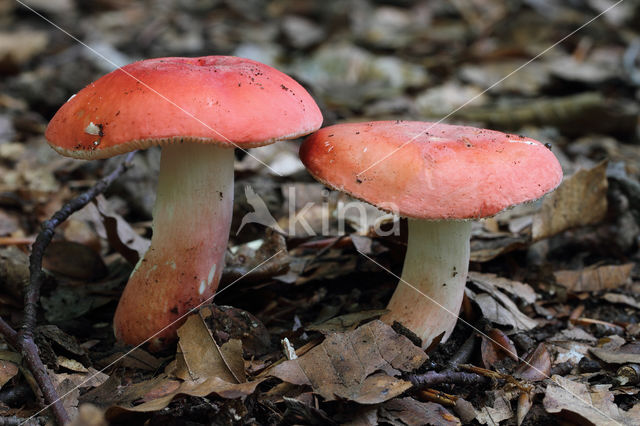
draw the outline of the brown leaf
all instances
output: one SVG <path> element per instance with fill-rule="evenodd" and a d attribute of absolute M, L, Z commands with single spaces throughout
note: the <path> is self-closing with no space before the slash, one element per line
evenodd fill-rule
<path fill-rule="evenodd" d="M 482 336 L 481 353 L 484 366 L 489 369 L 497 362 L 507 356 L 517 361 L 518 359 L 517 351 L 512 341 L 499 329 L 493 328 L 488 333 L 488 337 Z"/>
<path fill-rule="evenodd" d="M 8 361 L 0 359 L 0 388 L 11 379 L 18 373 L 18 367 L 15 363 Z"/>
<path fill-rule="evenodd" d="M 48 33 L 43 31 L 37 31 L 22 29 L 18 31 L 4 32 L 0 33 L 0 66 L 5 69 L 9 68 L 18 67 L 29 60 L 36 55 L 43 51 L 47 45 L 49 41 Z"/>
<path fill-rule="evenodd" d="M 163 389 L 171 388 L 175 388 L 173 391 L 159 398 L 151 400 L 135 406 L 131 404 L 112 406 L 108 409 L 106 415 L 109 420 L 125 412 L 150 412 L 160 410 L 164 408 L 178 395 L 183 394 L 194 396 L 203 397 L 213 393 L 225 399 L 235 399 L 245 397 L 253 393 L 258 385 L 262 380 L 237 384 L 227 382 L 217 377 L 207 378 L 183 382 L 177 388 L 172 384 L 167 385 L 166 382 L 174 382 L 174 380 L 164 377 L 155 380 L 153 389 L 159 386 Z"/>
<path fill-rule="evenodd" d="M 603 219 L 607 210 L 607 200 L 606 196 L 608 185 L 606 174 L 607 162 L 603 161 L 589 170 L 581 169 L 573 175 L 565 179 L 555 192 L 545 197 L 540 211 L 533 216 L 532 237 L 534 241 L 550 237 L 570 228 L 597 223 Z"/>
<path fill-rule="evenodd" d="M 492 287 L 504 290 L 510 294 L 523 300 L 528 304 L 535 303 L 537 296 L 532 287 L 527 284 L 501 277 L 494 274 L 483 273 L 472 271 L 468 272 L 468 279 L 475 283 L 481 282 L 485 285 L 484 288 Z"/>
<path fill-rule="evenodd" d="M 540 381 L 549 377 L 551 373 L 551 357 L 544 343 L 540 343 L 532 353 L 526 357 L 526 358 L 516 371 L 515 376 L 530 381 Z"/>
<path fill-rule="evenodd" d="M 569 290 L 573 292 L 587 292 L 618 288 L 630 282 L 630 278 L 631 272 L 634 266 L 634 262 L 621 265 L 608 265 L 592 268 L 587 268 L 579 270 L 562 270 L 554 272 L 556 282 Z"/>
<path fill-rule="evenodd" d="M 479 281 L 475 284 L 481 289 L 491 294 L 481 293 L 477 294 L 467 287 L 464 292 L 470 299 L 477 303 L 484 317 L 490 321 L 499 324 L 511 326 L 516 330 L 529 330 L 534 328 L 538 325 L 537 321 L 527 316 L 520 311 L 515 303 L 507 296 L 498 290 Z"/>
<path fill-rule="evenodd" d="M 624 412 L 615 405 L 613 395 L 608 389 L 609 385 L 604 384 L 605 388 L 595 386 L 591 389 L 584 384 L 576 382 L 554 374 L 551 383 L 547 386 L 543 403 L 545 410 L 549 413 L 558 413 L 578 424 L 583 424 L 587 421 L 596 425 L 610 426 L 624 424 L 629 425 L 638 424 L 638 418 L 631 413 Z"/>
<path fill-rule="evenodd" d="M 60 274 L 68 277 L 74 279 L 86 281 L 95 281 L 105 277 L 108 272 L 107 268 L 100 255 L 90 248 L 84 245 L 78 243 L 67 241 L 54 241 L 46 248 L 43 259 L 43 268 L 52 272 Z"/>
<path fill-rule="evenodd" d="M 589 351 L 594 355 L 603 361 L 610 364 L 640 363 L 640 343 L 635 342 L 626 344 L 618 348 L 613 349 L 605 348 L 590 348 Z"/>
<path fill-rule="evenodd" d="M 633 307 L 640 310 L 640 302 L 635 299 L 629 295 L 616 293 L 606 293 L 601 297 L 605 300 L 612 303 L 623 304 Z"/>
<path fill-rule="evenodd" d="M 460 420 L 439 404 L 431 402 L 420 402 L 412 398 L 407 397 L 395 399 L 388 401 L 381 405 L 378 411 L 378 417 L 383 421 L 392 425 L 401 425 L 412 426 L 431 425 L 444 426 L 461 425 Z"/>
<path fill-rule="evenodd" d="M 502 421 L 512 418 L 514 414 L 511 408 L 509 400 L 505 396 L 503 391 L 494 391 L 494 400 L 491 405 L 487 404 L 481 409 L 476 412 L 476 419 L 480 424 L 497 425 Z"/>
<path fill-rule="evenodd" d="M 517 406 L 517 415 L 516 413 L 517 421 L 517 425 L 520 426 L 523 422 L 525 418 L 533 404 L 532 397 L 531 393 L 524 392 L 519 395 Z"/>
<path fill-rule="evenodd" d="M 190 315 L 182 326 L 177 331 L 179 338 L 177 360 L 178 366 L 183 365 L 186 369 L 178 368 L 176 376 L 185 380 L 193 380 L 216 377 L 230 383 L 245 382 L 244 362 L 242 356 L 242 348 L 241 341 L 237 339 L 230 340 L 219 348 L 204 320 L 203 315 Z"/>
<path fill-rule="evenodd" d="M 107 199 L 100 194 L 93 202 L 87 205 L 88 212 L 95 218 L 102 222 L 102 226 L 97 229 L 100 236 L 107 239 L 111 247 L 123 256 L 130 264 L 135 265 L 147 250 L 150 244 L 149 240 L 140 236 L 121 216 L 113 211 L 109 205 Z"/>
<path fill-rule="evenodd" d="M 412 371 L 421 365 L 427 358 L 426 354 L 403 336 L 398 335 L 387 325 L 377 320 L 366 324 L 351 332 L 330 334 L 324 342 L 297 359 L 283 362 L 271 369 L 270 374 L 288 383 L 311 386 L 315 392 L 327 400 L 341 398 L 366 404 L 382 402 L 395 397 L 412 386 L 409 382 L 391 377 L 403 371 Z M 385 373 L 375 373 L 381 370 Z"/>

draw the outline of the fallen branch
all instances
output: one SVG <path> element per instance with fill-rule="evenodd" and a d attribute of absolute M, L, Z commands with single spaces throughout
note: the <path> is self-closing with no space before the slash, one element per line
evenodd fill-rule
<path fill-rule="evenodd" d="M 45 251 L 52 239 L 56 228 L 72 214 L 85 206 L 108 188 L 112 182 L 125 172 L 130 166 L 135 151 L 128 154 L 125 159 L 112 173 L 100 180 L 92 187 L 67 203 L 48 220 L 42 224 L 42 228 L 33 245 L 30 260 L 30 280 L 25 289 L 23 322 L 18 332 L 14 330 L 0 317 L 0 332 L 11 346 L 20 351 L 27 366 L 32 373 L 43 395 L 46 408 L 51 407 L 58 424 L 63 425 L 70 420 L 68 415 L 39 355 L 39 351 L 34 339 L 34 331 L 36 326 L 37 310 L 41 287 L 44 276 L 42 269 L 42 262 Z"/>
<path fill-rule="evenodd" d="M 432 371 L 422 374 L 412 374 L 407 376 L 407 378 L 417 389 L 423 389 L 442 384 L 470 385 L 487 383 L 487 379 L 479 374 L 453 371 L 448 370 L 440 373 Z"/>

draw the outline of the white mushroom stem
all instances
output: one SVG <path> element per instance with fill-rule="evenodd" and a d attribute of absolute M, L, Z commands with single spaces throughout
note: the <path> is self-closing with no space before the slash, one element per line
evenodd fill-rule
<path fill-rule="evenodd" d="M 185 143 L 163 147 L 156 201 L 153 213 L 153 235 L 150 247 L 134 270 L 121 297 L 114 319 L 114 331 L 118 339 L 130 344 L 139 344 L 161 330 L 152 342 L 152 348 L 160 348 L 175 338 L 177 328 L 182 322 L 171 324 L 191 309 L 215 293 L 223 268 L 233 209 L 234 154 L 232 149 L 196 143 Z"/>
<path fill-rule="evenodd" d="M 391 312 L 385 315 L 382 319 L 389 324 L 398 321 L 422 339 L 423 348 L 427 348 L 433 339 L 444 332 L 443 342 L 447 339 L 454 329 L 462 302 L 467 275 L 470 252 L 471 221 L 430 221 L 409 219 L 408 245 L 402 273 L 401 279 L 387 307 Z"/>

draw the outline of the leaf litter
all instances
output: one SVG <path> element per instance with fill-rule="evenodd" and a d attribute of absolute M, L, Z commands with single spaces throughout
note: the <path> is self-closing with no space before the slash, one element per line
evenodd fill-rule
<path fill-rule="evenodd" d="M 459 323 L 451 338 L 422 352 L 403 328 L 377 322 L 397 282 L 359 255 L 360 250 L 395 272 L 401 267 L 406 245 L 405 221 L 394 222 L 365 205 L 367 221 L 349 211 L 344 229 L 337 224 L 339 202 L 354 201 L 311 180 L 296 157 L 297 141 L 271 145 L 255 153 L 284 176 L 275 176 L 247 156 L 237 162 L 234 219 L 223 283 L 228 285 L 275 254 L 274 259 L 234 285 L 184 322 L 178 348 L 159 355 L 116 345 L 110 325 L 115 305 L 133 265 L 148 246 L 158 149 L 136 154 L 135 167 L 103 197 L 76 214 L 58 230 L 46 258 L 46 278 L 40 302 L 38 345 L 47 368 L 60 392 L 72 391 L 64 402 L 79 424 L 106 424 L 106 420 L 158 424 L 216 418 L 222 423 L 397 424 L 537 424 L 569 421 L 602 424 L 639 424 L 640 412 L 636 372 L 640 316 L 638 272 L 640 224 L 640 151 L 637 136 L 638 54 L 633 40 L 638 5 L 626 2 L 485 94 L 486 88 L 613 2 L 589 1 L 571 8 L 532 1 L 507 6 L 502 2 L 357 2 L 347 7 L 332 1 L 322 11 L 315 2 L 275 2 L 267 8 L 250 8 L 246 2 L 170 2 L 163 8 L 144 8 L 138 4 L 114 1 L 79 6 L 69 1 L 29 3 L 85 40 L 88 27 L 105 51 L 126 63 L 137 57 L 196 56 L 216 52 L 241 55 L 246 51 L 303 80 L 322 108 L 326 123 L 380 119 L 438 120 L 477 94 L 478 98 L 447 120 L 511 131 L 548 142 L 565 169 L 565 181 L 552 195 L 474 224 L 468 287 Z M 106 71 L 103 64 L 11 2 L 0 2 L 3 13 L 0 55 L 0 311 L 11 325 L 19 324 L 30 247 L 42 221 L 103 174 L 102 163 L 62 160 L 45 145 L 43 134 L 48 118 L 74 93 Z M 27 417 L 39 410 L 32 376 L 8 345 L 0 357 L 1 415 Z M 240 230 L 240 219 L 252 209 L 246 200 L 248 185 L 263 198 L 281 230 L 273 233 L 253 223 Z M 412 385 L 411 376 L 437 372 L 445 381 L 424 389 Z M 377 236 L 371 229 L 380 220 L 400 225 L 400 235 Z M 311 236 L 298 220 L 290 229 L 289 200 L 317 235 Z M 285 338 L 297 359 L 286 358 L 281 343 Z M 455 382 L 460 372 L 475 374 L 469 383 Z M 331 225 L 322 233 L 325 215 Z"/>

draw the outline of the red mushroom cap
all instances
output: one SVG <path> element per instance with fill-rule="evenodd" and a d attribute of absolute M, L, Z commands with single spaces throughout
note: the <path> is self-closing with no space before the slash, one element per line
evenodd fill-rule
<path fill-rule="evenodd" d="M 469 219 L 491 216 L 510 206 L 537 199 L 560 184 L 563 175 L 560 164 L 551 151 L 538 141 L 522 136 L 471 127 L 423 122 L 386 121 L 380 122 L 340 124 L 324 128 L 308 137 L 301 146 L 300 158 L 312 175 L 318 180 L 334 188 L 386 210 L 395 210 L 402 216 L 434 220 L 443 219 Z"/>
<path fill-rule="evenodd" d="M 45 135 L 51 146 L 62 155 L 86 159 L 105 158 L 142 148 L 184 141 L 244 147 L 254 147 L 268 144 L 278 140 L 294 138 L 312 132 L 321 126 L 322 113 L 306 90 L 290 77 L 271 67 L 248 59 L 225 56 L 209 56 L 197 58 L 162 58 L 139 61 L 120 68 L 102 77 L 79 92 L 60 108 L 49 124 Z"/>

